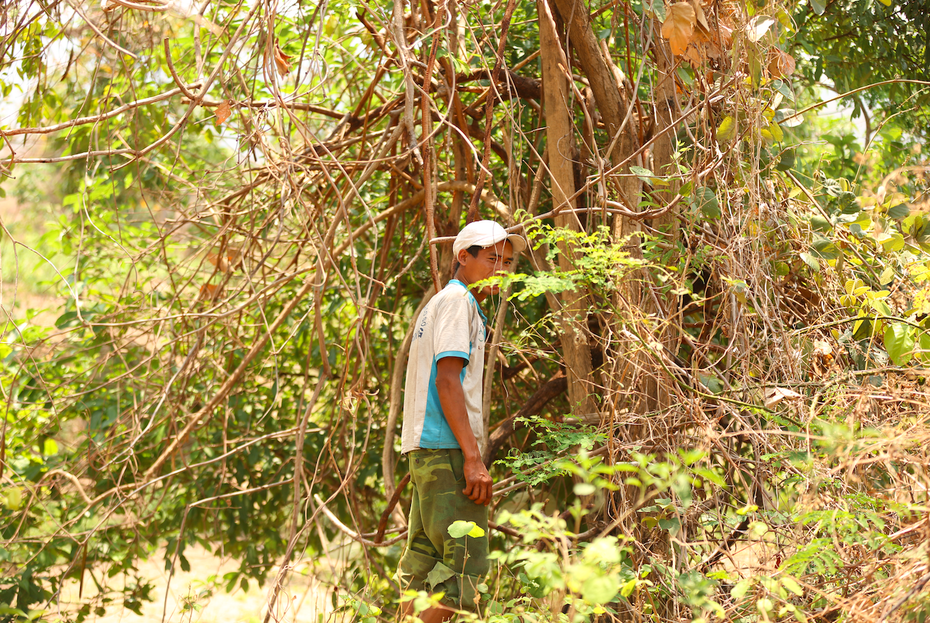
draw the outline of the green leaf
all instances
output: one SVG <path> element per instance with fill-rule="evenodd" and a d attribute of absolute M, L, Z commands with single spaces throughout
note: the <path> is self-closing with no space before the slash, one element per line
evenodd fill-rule
<path fill-rule="evenodd" d="M 447 532 L 454 538 L 461 538 L 467 536 L 474 538 L 479 538 L 485 536 L 485 531 L 473 522 L 469 521 L 457 520 L 450 525 Z"/>
<path fill-rule="evenodd" d="M 734 118 L 730 116 L 726 116 L 718 127 L 716 132 L 718 140 L 723 141 L 728 141 L 734 136 L 736 128 Z"/>
<path fill-rule="evenodd" d="M 476 525 L 472 530 L 470 530 L 467 536 L 474 538 L 480 538 L 485 536 L 485 531 L 481 528 Z"/>
<path fill-rule="evenodd" d="M 596 539 L 589 544 L 584 550 L 583 556 L 586 561 L 590 561 L 596 564 L 617 564 L 621 561 L 622 555 L 621 548 L 618 546 L 616 537 L 605 537 Z"/>
<path fill-rule="evenodd" d="M 752 513 L 758 510 L 758 506 L 751 504 L 736 510 L 738 516 L 744 516 L 748 514 Z"/>
<path fill-rule="evenodd" d="M 652 186 L 654 182 L 654 175 L 651 170 L 642 167 L 636 166 L 630 166 L 630 171 L 638 177 L 643 182 Z"/>
<path fill-rule="evenodd" d="M 884 332 L 884 340 L 885 348 L 895 365 L 902 366 L 906 364 L 912 357 L 915 344 L 915 332 L 914 328 L 899 322 L 890 322 L 886 324 Z"/>
<path fill-rule="evenodd" d="M 781 578 L 781 583 L 785 588 L 793 593 L 798 596 L 803 596 L 803 590 L 802 588 L 795 579 L 789 576 L 784 576 L 786 577 Z"/>
<path fill-rule="evenodd" d="M 891 308 L 885 301 L 881 300 L 872 300 L 871 302 L 874 310 L 878 313 L 884 316 L 894 316 L 894 312 Z"/>
<path fill-rule="evenodd" d="M 719 394 L 724 390 L 723 382 L 715 376 L 699 372 L 698 377 L 701 383 L 709 389 L 712 393 Z"/>
<path fill-rule="evenodd" d="M 447 566 L 440 562 L 437 562 L 429 573 L 427 574 L 426 581 L 429 586 L 435 587 L 441 584 L 447 580 L 455 576 L 455 573 Z M 461 522 L 464 523 L 472 523 L 470 522 Z"/>
<path fill-rule="evenodd" d="M 766 127 L 761 129 L 761 135 L 767 140 L 771 142 L 781 142 L 784 138 L 784 133 L 780 126 L 776 123 L 769 123 Z"/>
<path fill-rule="evenodd" d="M 646 0 L 643 4 L 645 9 L 654 13 L 660 22 L 664 22 L 667 16 L 666 14 L 665 3 L 661 0 Z"/>
<path fill-rule="evenodd" d="M 711 469 L 702 467 L 695 467 L 693 470 L 694 474 L 721 487 L 726 487 L 726 482 L 721 476 Z"/>
<path fill-rule="evenodd" d="M 747 593 L 751 587 L 752 583 L 750 579 L 743 579 L 735 585 L 731 591 L 731 595 L 734 600 L 739 600 L 743 598 Z"/>
<path fill-rule="evenodd" d="M 691 200 L 692 207 L 700 210 L 707 219 L 716 219 L 721 217 L 722 213 L 720 209 L 715 190 L 708 187 L 699 187 L 694 190 Z"/>
<path fill-rule="evenodd" d="M 902 203 L 894 206 L 888 209 L 887 216 L 892 219 L 900 221 L 907 217 L 910 213 L 910 209 L 907 205 Z"/>
<path fill-rule="evenodd" d="M 751 538 L 756 538 L 760 537 L 766 533 L 769 529 L 765 523 L 757 521 L 750 522 L 749 531 Z"/>
<path fill-rule="evenodd" d="M 787 149 L 782 152 L 778 163 L 777 163 L 775 168 L 780 171 L 788 171 L 795 167 L 796 159 L 796 153 L 794 149 Z"/>
<path fill-rule="evenodd" d="M 774 80 L 770 85 L 787 100 L 793 102 L 795 99 L 795 94 L 785 80 Z M 793 116 L 796 111 L 788 109 L 785 109 L 785 113 L 782 118 L 778 119 L 779 122 L 786 127 L 794 127 L 803 123 L 803 116 Z M 789 116 L 793 117 L 787 123 L 783 123 L 782 119 Z"/>
<path fill-rule="evenodd" d="M 897 252 L 902 250 L 905 246 L 905 242 L 901 234 L 897 232 L 891 233 L 883 233 L 875 237 L 877 241 L 882 244 L 884 250 L 890 252 Z"/>
<path fill-rule="evenodd" d="M 6 605 L 0 605 L 0 614 L 7 615 L 14 615 L 22 617 L 26 617 L 28 615 L 23 611 L 13 607 Z"/>
<path fill-rule="evenodd" d="M 694 464 L 706 456 L 705 452 L 699 449 L 679 449 L 678 453 L 682 461 L 685 465 L 690 466 Z"/>
<path fill-rule="evenodd" d="M 818 15 L 822 15 L 825 11 L 826 7 L 822 0 L 809 0 L 812 10 Z"/>
<path fill-rule="evenodd" d="M 865 232 L 869 231 L 872 227 L 872 219 L 868 212 L 863 211 L 859 213 L 856 220 L 848 225 L 852 231 L 853 230 L 853 226 L 857 226 L 861 232 Z"/>
<path fill-rule="evenodd" d="M 893 268 L 889 266 L 890 267 L 886 267 L 879 277 L 879 281 L 880 285 L 886 285 L 890 283 L 894 280 L 895 276 L 895 272 Z"/>
<path fill-rule="evenodd" d="M 921 332 L 918 339 L 919 349 L 918 355 L 919 359 L 925 363 L 925 364 L 930 363 L 930 333 L 926 332 Z"/>
<path fill-rule="evenodd" d="M 800 258 L 815 272 L 820 273 L 820 265 L 818 259 L 809 253 L 805 252 L 800 253 Z"/>
<path fill-rule="evenodd" d="M 3 492 L 4 504 L 8 510 L 14 511 L 18 510 L 22 505 L 22 490 L 18 487 L 13 487 Z"/>
<path fill-rule="evenodd" d="M 633 578 L 624 583 L 621 588 L 620 591 L 621 596 L 625 597 L 629 597 L 635 590 L 638 584 L 638 578 Z"/>
<path fill-rule="evenodd" d="M 461 538 L 467 535 L 476 525 L 474 522 L 469 522 L 461 520 L 457 520 L 450 525 L 447 532 L 454 538 Z"/>
<path fill-rule="evenodd" d="M 841 252 L 831 240 L 824 238 L 819 238 L 812 243 L 813 255 L 819 258 L 829 260 L 837 259 L 841 254 Z"/>
<path fill-rule="evenodd" d="M 820 215 L 813 215 L 810 220 L 811 226 L 813 230 L 817 232 L 824 233 L 828 232 L 832 229 L 832 225 L 829 220 Z"/>
<path fill-rule="evenodd" d="M 596 487 L 590 483 L 583 483 L 576 483 L 573 488 L 574 494 L 580 496 L 584 496 L 591 495 L 596 492 Z"/>
<path fill-rule="evenodd" d="M 57 443 L 54 439 L 48 438 L 43 441 L 43 454 L 47 456 L 52 456 L 58 454 L 59 449 Z"/>
<path fill-rule="evenodd" d="M 613 574 L 606 576 L 596 576 L 588 578 L 582 585 L 582 595 L 585 601 L 590 604 L 605 604 L 609 602 L 616 596 L 620 589 L 618 578 Z"/>

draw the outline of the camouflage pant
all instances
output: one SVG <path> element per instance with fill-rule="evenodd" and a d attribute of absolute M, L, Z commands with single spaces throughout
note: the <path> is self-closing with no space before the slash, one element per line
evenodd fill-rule
<path fill-rule="evenodd" d="M 434 593 L 444 591 L 443 603 L 454 608 L 472 610 L 476 608 L 478 597 L 476 587 L 488 569 L 487 507 L 476 504 L 465 496 L 464 459 L 461 450 L 441 449 L 437 450 L 421 449 L 407 453 L 413 489 L 407 545 L 400 561 L 397 575 L 403 589 L 426 590 Z M 451 538 L 447 528 L 456 520 L 472 521 L 485 531 L 485 536 L 478 538 L 469 537 Z"/>

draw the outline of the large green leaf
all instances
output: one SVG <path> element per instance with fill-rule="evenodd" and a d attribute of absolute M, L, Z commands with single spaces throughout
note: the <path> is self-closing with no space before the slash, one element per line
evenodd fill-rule
<path fill-rule="evenodd" d="M 582 585 L 582 595 L 585 601 L 591 604 L 605 604 L 609 602 L 616 596 L 620 589 L 619 579 L 614 573 L 606 576 L 596 576 L 588 578 Z"/>
<path fill-rule="evenodd" d="M 722 213 L 718 201 L 716 193 L 712 188 L 706 187 L 699 187 L 694 190 L 691 201 L 691 205 L 695 208 L 700 210 L 705 217 L 709 219 L 717 219 L 721 217 Z"/>
<path fill-rule="evenodd" d="M 913 355 L 915 343 L 915 328 L 901 322 L 888 322 L 885 327 L 884 334 L 884 339 L 885 349 L 895 365 L 902 366 L 909 362 Z"/>
<path fill-rule="evenodd" d="M 454 538 L 461 538 L 467 536 L 473 538 L 479 538 L 485 536 L 485 531 L 473 522 L 469 521 L 457 520 L 450 525 L 448 529 L 449 534 Z"/>

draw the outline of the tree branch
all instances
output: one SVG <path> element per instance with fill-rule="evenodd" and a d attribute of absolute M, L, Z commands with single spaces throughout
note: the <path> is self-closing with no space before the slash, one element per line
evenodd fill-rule
<path fill-rule="evenodd" d="M 516 414 L 499 424 L 490 437 L 484 460 L 485 464 L 489 466 L 493 463 L 499 450 L 510 436 L 523 425 L 516 421 L 521 418 L 526 418 L 538 414 L 549 401 L 566 391 L 568 386 L 568 380 L 564 373 L 560 371 L 535 392 L 524 404 Z"/>

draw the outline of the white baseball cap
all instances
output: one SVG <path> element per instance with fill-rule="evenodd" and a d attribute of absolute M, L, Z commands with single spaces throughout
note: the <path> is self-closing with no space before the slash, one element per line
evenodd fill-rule
<path fill-rule="evenodd" d="M 461 251 L 476 245 L 483 248 L 491 247 L 505 240 L 509 240 L 513 247 L 514 254 L 522 252 L 526 247 L 526 240 L 518 234 L 509 234 L 497 221 L 483 220 L 467 224 L 457 235 L 453 244 L 453 253 L 456 259 Z"/>

